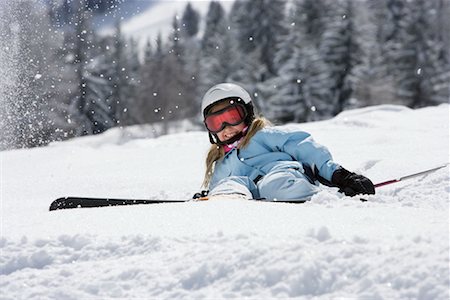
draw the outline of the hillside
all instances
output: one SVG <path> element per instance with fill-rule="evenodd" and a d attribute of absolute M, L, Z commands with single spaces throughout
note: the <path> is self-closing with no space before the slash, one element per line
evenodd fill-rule
<path fill-rule="evenodd" d="M 83 209 L 48 212 L 49 203 L 57 197 L 75 195 L 88 196 L 179 199 L 188 198 L 199 189 L 202 180 L 203 162 L 209 143 L 205 132 L 179 133 L 156 138 L 121 139 L 119 130 L 92 137 L 89 141 L 82 138 L 41 148 L 0 152 L 1 240 L 0 276 L 2 299 L 197 298 L 248 298 L 252 299 L 298 297 L 325 299 L 340 297 L 353 297 L 377 299 L 449 299 L 449 168 L 381 188 L 365 202 L 339 194 L 335 189 L 326 188 L 305 204 L 264 203 L 241 200 L 213 201 Z M 449 159 L 449 105 L 412 110 L 401 106 L 385 105 L 347 111 L 328 121 L 285 125 L 286 130 L 306 130 L 333 153 L 335 161 L 378 182 L 402 176 L 447 163 Z"/>

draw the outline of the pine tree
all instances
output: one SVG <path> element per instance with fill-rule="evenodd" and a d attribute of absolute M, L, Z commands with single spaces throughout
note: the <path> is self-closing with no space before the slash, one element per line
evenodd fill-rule
<path fill-rule="evenodd" d="M 304 23 L 309 21 L 303 15 L 307 13 L 303 2 L 297 2 L 290 20 L 289 34 L 284 38 L 275 57 L 275 62 L 279 70 L 277 76 L 266 82 L 265 88 L 261 87 L 261 90 L 265 95 L 268 100 L 268 104 L 266 108 L 266 114 L 271 120 L 282 123 L 289 122 L 298 122 L 311 121 L 326 118 L 332 116 L 330 103 L 332 99 L 330 91 L 330 81 L 326 66 L 319 55 L 314 43 L 309 42 L 309 32 Z"/>
<path fill-rule="evenodd" d="M 205 30 L 201 43 L 201 68 L 200 93 L 203 94 L 212 86 L 226 81 L 230 74 L 230 70 L 231 58 L 229 54 L 230 50 L 230 45 L 227 45 L 227 40 L 229 37 L 229 33 L 227 29 L 228 24 L 226 19 L 225 12 L 222 6 L 219 2 L 213 1 L 210 4 L 206 17 Z"/>
<path fill-rule="evenodd" d="M 145 104 L 146 118 L 147 122 L 151 123 L 164 121 L 165 117 L 166 106 L 169 105 L 164 101 L 167 99 L 164 93 L 166 91 L 165 86 L 165 82 L 166 74 L 163 72 L 166 58 L 169 54 L 163 45 L 161 33 L 159 33 L 156 42 L 156 49 L 150 64 L 145 66 L 143 71 L 146 72 L 146 75 L 142 74 L 142 80 L 144 80 L 147 75 L 150 80 L 144 83 L 144 87 L 141 95 L 140 102 Z"/>
<path fill-rule="evenodd" d="M 364 54 L 360 44 L 360 34 L 355 23 L 355 12 L 353 0 L 345 0 L 334 3 L 333 13 L 328 23 L 319 47 L 320 54 L 326 62 L 332 78 L 332 87 L 334 110 L 333 114 L 337 114 L 351 105 L 350 100 L 354 90 L 355 82 L 358 77 L 355 73 L 358 67 L 362 62 L 361 58 Z"/>
<path fill-rule="evenodd" d="M 248 54 L 253 52 L 258 54 L 260 62 L 265 66 L 266 72 L 262 74 L 261 82 L 276 74 L 276 68 L 273 60 L 280 37 L 286 33 L 285 27 L 283 23 L 285 19 L 285 0 L 256 0 L 250 1 L 238 2 L 232 9 L 233 18 L 232 23 L 236 22 L 237 30 L 237 36 L 240 47 L 244 53 Z"/>
<path fill-rule="evenodd" d="M 124 66 L 125 70 L 123 70 L 125 77 L 126 88 L 124 90 L 121 100 L 122 105 L 118 113 L 119 118 L 121 126 L 126 125 L 134 124 L 138 123 L 138 119 L 134 115 L 130 113 L 132 107 L 137 106 L 138 102 L 137 95 L 138 91 L 138 87 L 141 83 L 140 71 L 141 65 L 139 61 L 139 48 L 138 44 L 136 40 L 131 37 L 125 47 Z"/>
<path fill-rule="evenodd" d="M 154 55 L 156 60 L 157 61 L 163 60 L 162 59 L 164 55 L 163 52 L 164 52 L 163 47 L 163 45 L 161 33 L 159 33 L 156 40 L 156 50 Z"/>
<path fill-rule="evenodd" d="M 352 72 L 353 80 L 353 89 L 351 99 L 352 104 L 349 108 L 357 106 L 357 107 L 387 103 L 394 103 L 395 98 L 393 97 L 391 80 L 388 78 L 386 65 L 383 61 L 383 46 L 386 43 L 381 41 L 385 33 L 383 28 L 387 18 L 385 14 L 385 0 L 380 1 L 362 2 L 354 2 L 355 15 L 355 25 L 358 29 L 357 34 L 357 40 L 361 51 L 360 62 Z"/>
<path fill-rule="evenodd" d="M 382 62 L 385 67 L 385 74 L 391 82 L 398 74 L 398 70 L 396 67 L 396 59 L 394 53 L 397 52 L 398 44 L 400 41 L 401 30 L 402 24 L 406 15 L 405 6 L 405 1 L 399 0 L 386 0 L 382 3 L 385 5 L 381 8 L 385 11 L 379 14 L 383 21 L 378 26 L 378 41 L 381 46 L 381 50 Z"/>
<path fill-rule="evenodd" d="M 450 65 L 450 36 L 448 33 L 450 29 L 450 20 L 447 15 L 450 15 L 450 2 L 446 0 L 438 0 L 435 4 L 435 13 L 437 14 L 436 23 L 436 40 L 442 44 L 440 56 L 444 60 L 446 65 Z"/>
<path fill-rule="evenodd" d="M 68 79 L 72 83 L 73 87 L 69 88 L 70 94 L 70 103 L 67 109 L 67 122 L 76 124 L 74 131 L 75 136 L 100 133 L 111 127 L 116 123 L 112 112 L 115 108 L 110 106 L 105 100 L 107 91 L 105 89 L 107 85 L 104 79 L 99 78 L 96 74 L 95 61 L 97 37 L 91 27 L 92 13 L 87 7 L 86 0 L 80 0 L 74 8 L 75 13 L 69 23 L 69 27 L 66 33 L 65 45 L 68 45 L 65 50 L 66 64 L 66 74 L 74 72 L 76 77 Z"/>
<path fill-rule="evenodd" d="M 127 81 L 125 78 L 126 74 L 125 49 L 126 44 L 122 35 L 120 21 L 116 21 L 115 30 L 112 41 L 110 56 L 106 58 L 109 62 L 112 73 L 110 77 L 109 76 L 111 94 L 107 101 L 114 125 L 120 124 L 121 118 L 121 112 L 124 108 L 122 101 L 125 100 L 125 91 L 127 87 Z"/>
<path fill-rule="evenodd" d="M 191 101 L 190 108 L 192 109 L 186 115 L 193 116 L 197 113 L 196 104 L 201 96 L 199 95 L 200 85 L 201 85 L 200 76 L 201 42 L 197 36 L 198 32 L 200 18 L 200 14 L 188 3 L 183 14 L 182 20 L 181 41 L 183 50 L 181 62 L 182 62 L 186 78 L 186 82 L 187 86 L 184 87 L 184 96 Z"/>
<path fill-rule="evenodd" d="M 301 28 L 299 28 L 303 34 L 303 42 L 307 43 L 311 46 L 318 47 L 321 41 L 322 35 L 326 28 L 327 20 L 328 22 L 329 6 L 326 2 L 328 0 L 300 0 L 294 2 L 295 12 L 294 23 L 301 24 Z"/>
<path fill-rule="evenodd" d="M 121 31 L 121 25 L 120 21 L 117 21 L 116 26 L 116 31 L 112 40 L 110 55 L 107 59 L 113 72 L 113 75 L 110 80 L 111 97 L 107 101 L 110 108 L 110 112 L 113 117 L 114 126 L 134 123 L 133 117 L 128 112 L 129 108 L 136 100 L 136 88 L 139 78 L 138 74 L 139 70 L 139 65 L 137 49 L 137 43 L 132 39 L 126 40 Z"/>
<path fill-rule="evenodd" d="M 191 87 L 195 78 L 189 77 L 185 68 L 184 51 L 176 51 L 173 49 L 184 49 L 183 40 L 178 37 L 179 27 L 175 26 L 173 32 L 169 38 L 167 46 L 163 45 L 159 34 L 156 49 L 149 72 L 153 74 L 151 82 L 152 88 L 152 93 L 147 96 L 149 105 L 153 106 L 152 122 L 160 121 L 164 123 L 164 131 L 168 132 L 168 121 L 192 117 L 197 111 L 196 107 L 192 105 L 194 102 L 194 91 Z M 178 23 L 174 21 L 174 26 Z M 141 104 L 144 100 L 140 99 Z"/>
<path fill-rule="evenodd" d="M 310 47 L 295 47 L 290 58 L 287 61 L 280 69 L 280 75 L 267 82 L 267 89 L 273 89 L 272 94 L 268 99 L 268 108 L 266 108 L 267 114 L 270 119 L 276 122 L 286 123 L 287 122 L 306 122 L 329 118 L 333 113 L 329 104 L 331 97 L 330 89 L 323 85 L 327 78 L 326 66 L 323 63 L 314 48 Z"/>
<path fill-rule="evenodd" d="M 421 0 L 416 0 L 405 4 L 405 15 L 400 24 L 400 28 L 396 40 L 397 42 L 393 48 L 393 57 L 397 71 L 395 78 L 397 92 L 398 96 L 405 99 L 410 107 L 420 107 L 432 104 L 447 102 L 449 98 L 448 83 L 450 79 L 449 68 L 442 50 L 443 44 L 434 31 L 434 26 L 436 9 L 433 2 Z"/>
<path fill-rule="evenodd" d="M 232 43 L 237 46 L 234 56 L 239 63 L 238 68 L 233 68 L 230 80 L 237 82 L 244 86 L 250 93 L 253 97 L 253 102 L 258 109 L 263 112 L 265 111 L 265 103 L 264 92 L 262 92 L 266 85 L 264 82 L 275 76 L 277 71 L 274 61 L 274 56 L 281 36 L 285 34 L 284 20 L 285 6 L 285 0 L 277 0 L 273 1 L 265 0 L 251 1 L 237 0 L 234 3 L 230 12 L 230 32 L 232 35 Z"/>
<path fill-rule="evenodd" d="M 215 1 L 211 1 L 209 5 L 207 15 L 206 13 L 205 28 L 201 44 L 202 51 L 204 55 L 213 55 L 217 53 L 217 45 L 215 40 L 216 36 L 225 34 L 228 23 L 226 19 L 225 12 L 220 2 Z"/>
<path fill-rule="evenodd" d="M 182 19 L 182 34 L 188 37 L 195 37 L 197 34 L 199 29 L 199 25 L 200 17 L 199 13 L 193 9 L 191 3 L 188 3 L 183 14 Z"/>
<path fill-rule="evenodd" d="M 152 118 L 154 114 L 154 107 L 151 101 L 152 95 L 154 91 L 154 79 L 156 71 L 154 64 L 155 56 L 153 48 L 150 40 L 148 40 L 145 47 L 144 52 L 144 60 L 139 70 L 139 75 L 140 81 L 137 87 L 137 101 L 136 105 L 130 107 L 129 111 L 134 117 L 139 124 L 153 122 Z"/>
<path fill-rule="evenodd" d="M 172 25 L 172 29 L 171 33 L 169 37 L 169 53 L 173 55 L 180 63 L 184 64 L 183 58 L 184 52 L 183 45 L 181 41 L 181 29 L 178 14 L 173 17 Z"/>

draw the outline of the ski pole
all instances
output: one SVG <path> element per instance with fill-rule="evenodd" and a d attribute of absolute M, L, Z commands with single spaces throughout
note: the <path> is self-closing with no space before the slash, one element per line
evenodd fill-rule
<path fill-rule="evenodd" d="M 394 183 L 399 182 L 403 180 L 429 173 L 445 167 L 450 163 L 446 163 L 446 164 L 430 169 L 416 173 L 409 175 L 405 176 L 395 179 L 390 180 L 375 184 L 374 187 L 376 188 Z"/>

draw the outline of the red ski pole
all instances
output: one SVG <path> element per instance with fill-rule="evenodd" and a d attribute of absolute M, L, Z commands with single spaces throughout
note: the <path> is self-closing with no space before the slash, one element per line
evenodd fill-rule
<path fill-rule="evenodd" d="M 432 172 L 445 167 L 450 163 L 446 163 L 446 164 L 427 170 L 416 173 L 409 175 L 405 176 L 395 179 L 390 180 L 375 184 L 374 187 L 376 188 L 394 183 L 399 182 L 403 180 L 418 176 Z"/>

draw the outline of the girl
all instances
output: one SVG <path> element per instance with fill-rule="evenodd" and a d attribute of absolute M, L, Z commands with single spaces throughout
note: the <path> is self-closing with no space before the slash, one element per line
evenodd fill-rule
<path fill-rule="evenodd" d="M 259 117 L 255 118 L 254 111 L 250 95 L 241 87 L 235 84 L 223 83 L 214 86 L 206 92 L 202 100 L 202 109 L 205 125 L 209 133 L 209 141 L 213 144 L 206 158 L 206 172 L 203 185 L 210 188 L 210 196 L 225 194 L 240 194 L 250 199 L 264 199 L 269 201 L 284 200 L 301 200 L 308 199 L 320 190 L 318 182 L 330 186 L 339 187 L 340 191 L 349 196 L 353 196 L 357 194 L 375 194 L 374 186 L 368 178 L 348 171 L 333 161 L 328 149 L 316 143 L 308 133 L 300 131 L 296 132 L 288 132 L 269 126 L 268 121 Z"/>

